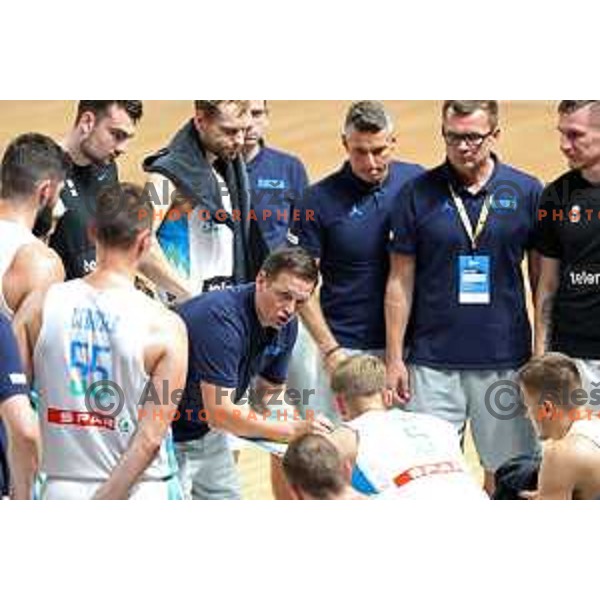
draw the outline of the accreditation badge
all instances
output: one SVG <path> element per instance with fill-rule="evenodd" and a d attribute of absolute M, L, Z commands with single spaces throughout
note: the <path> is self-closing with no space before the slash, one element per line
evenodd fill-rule
<path fill-rule="evenodd" d="M 460 255 L 458 258 L 458 302 L 462 305 L 489 305 L 491 301 L 490 256 L 486 255 Z"/>

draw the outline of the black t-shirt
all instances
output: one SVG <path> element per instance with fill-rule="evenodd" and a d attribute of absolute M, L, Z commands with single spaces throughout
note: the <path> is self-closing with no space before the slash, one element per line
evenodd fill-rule
<path fill-rule="evenodd" d="M 59 220 L 56 228 L 50 239 L 50 246 L 58 253 L 62 260 L 65 268 L 67 280 L 82 277 L 96 269 L 96 258 L 95 245 L 89 237 L 87 231 L 88 226 L 95 212 L 96 198 L 101 188 L 118 182 L 118 173 L 115 163 L 111 162 L 107 165 L 91 165 L 83 167 L 72 164 L 66 178 L 61 198 L 66 209 L 65 213 Z"/>
<path fill-rule="evenodd" d="M 543 193 L 538 214 L 538 225 L 535 247 L 544 256 L 560 260 L 560 282 L 553 306 L 551 348 L 577 358 L 600 359 L 600 185 L 593 185 L 584 179 L 579 171 L 570 171 L 549 185 Z"/>

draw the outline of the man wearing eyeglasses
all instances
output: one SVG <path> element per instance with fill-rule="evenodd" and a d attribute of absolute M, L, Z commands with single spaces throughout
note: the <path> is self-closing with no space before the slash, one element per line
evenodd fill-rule
<path fill-rule="evenodd" d="M 449 101 L 444 102 L 442 113 L 442 132 L 446 145 L 447 159 L 443 164 L 419 177 L 405 187 L 396 200 L 390 245 L 391 267 L 386 293 L 387 367 L 388 383 L 408 404 L 406 408 L 439 416 L 453 423 L 462 436 L 468 419 L 485 474 L 485 489 L 493 492 L 493 472 L 511 456 L 535 450 L 536 440 L 533 430 L 520 409 L 514 378 L 516 371 L 531 355 L 531 331 L 527 313 L 522 261 L 527 254 L 531 286 L 535 290 L 537 261 L 531 252 L 537 207 L 542 187 L 536 179 L 501 162 L 493 150 L 500 136 L 497 101 Z M 409 316 L 411 320 L 410 347 L 405 361 L 405 342 Z"/>

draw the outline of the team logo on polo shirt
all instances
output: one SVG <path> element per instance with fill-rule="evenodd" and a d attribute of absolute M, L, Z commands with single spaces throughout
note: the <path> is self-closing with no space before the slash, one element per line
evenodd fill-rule
<path fill-rule="evenodd" d="M 282 190 L 287 188 L 285 180 L 277 179 L 265 179 L 259 178 L 257 182 L 257 187 L 260 189 L 277 189 Z"/>
<path fill-rule="evenodd" d="M 364 217 L 365 216 L 365 212 L 362 208 L 355 204 L 347 215 L 352 219 L 360 219 Z"/>
<path fill-rule="evenodd" d="M 264 357 L 275 357 L 281 355 L 285 349 L 281 345 L 275 342 L 268 345 L 265 349 L 263 353 Z"/>
<path fill-rule="evenodd" d="M 517 185 L 509 181 L 499 181 L 494 187 L 494 189 L 490 199 L 490 209 L 498 213 L 508 213 L 516 211 L 518 207 L 518 200 L 521 195 L 521 191 Z"/>

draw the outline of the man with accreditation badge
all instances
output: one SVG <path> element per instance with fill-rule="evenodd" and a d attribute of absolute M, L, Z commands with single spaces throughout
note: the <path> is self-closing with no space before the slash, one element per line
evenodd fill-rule
<path fill-rule="evenodd" d="M 392 214 L 391 267 L 386 293 L 387 365 L 388 383 L 407 404 L 408 409 L 441 417 L 453 423 L 462 435 L 469 419 L 476 448 L 486 474 L 485 487 L 489 493 L 493 488 L 493 472 L 513 455 L 535 450 L 536 441 L 531 426 L 522 415 L 499 413 L 488 406 L 496 400 L 492 394 L 499 385 L 512 387 L 515 371 L 529 359 L 531 352 L 531 331 L 526 308 L 525 289 L 521 265 L 526 253 L 529 259 L 531 285 L 535 288 L 537 260 L 531 251 L 537 206 L 542 187 L 536 179 L 501 162 L 492 149 L 500 134 L 497 101 L 453 101 L 444 102 L 442 113 L 442 133 L 446 144 L 447 160 L 441 165 L 416 178 L 401 191 Z M 506 405 L 506 399 L 498 397 L 498 406 Z M 411 320 L 410 337 L 407 333 L 410 316 Z"/>

